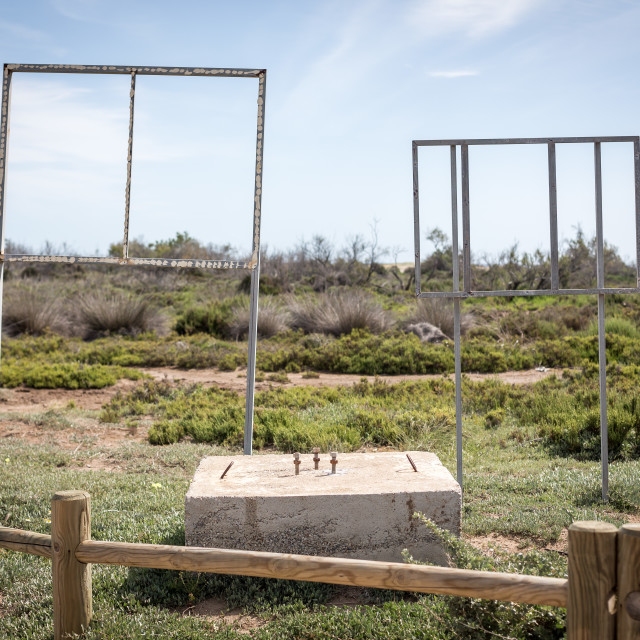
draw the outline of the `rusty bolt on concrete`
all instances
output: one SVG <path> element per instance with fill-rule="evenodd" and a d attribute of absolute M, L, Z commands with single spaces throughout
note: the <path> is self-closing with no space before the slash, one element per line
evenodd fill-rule
<path fill-rule="evenodd" d="M 295 474 L 295 475 L 299 475 L 299 468 L 301 463 L 300 458 L 300 452 L 296 452 L 292 455 L 294 456 Z"/>

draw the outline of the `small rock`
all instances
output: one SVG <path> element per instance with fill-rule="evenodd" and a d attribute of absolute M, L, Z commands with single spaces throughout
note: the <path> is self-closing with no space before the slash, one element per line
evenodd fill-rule
<path fill-rule="evenodd" d="M 409 333 L 413 333 L 419 337 L 422 342 L 433 343 L 438 343 L 448 339 L 448 337 L 437 327 L 427 322 L 420 322 L 408 325 L 407 324 L 405 331 Z"/>

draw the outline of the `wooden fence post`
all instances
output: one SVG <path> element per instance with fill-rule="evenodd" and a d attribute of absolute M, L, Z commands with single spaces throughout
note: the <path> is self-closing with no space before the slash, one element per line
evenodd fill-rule
<path fill-rule="evenodd" d="M 60 640 L 73 634 L 80 634 L 88 628 L 92 615 L 91 576 L 91 565 L 79 562 L 74 555 L 79 543 L 91 539 L 90 520 L 90 495 L 82 491 L 60 491 L 53 496 L 51 512 L 52 530 L 52 549 L 53 585 L 54 639 Z"/>
<path fill-rule="evenodd" d="M 617 529 L 614 525 L 598 521 L 572 523 L 569 529 L 568 595 L 567 614 L 567 640 L 614 640 L 616 631 L 616 547 Z"/>
<path fill-rule="evenodd" d="M 618 532 L 618 596 L 619 600 L 617 624 L 618 640 L 640 640 L 640 524 L 624 524 Z"/>

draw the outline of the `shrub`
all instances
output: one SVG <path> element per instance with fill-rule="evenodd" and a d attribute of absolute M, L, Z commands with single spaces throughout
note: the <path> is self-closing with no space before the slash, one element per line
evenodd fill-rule
<path fill-rule="evenodd" d="M 289 314 L 281 308 L 273 298 L 266 297 L 259 303 L 257 332 L 260 337 L 267 338 L 286 331 L 290 328 Z M 231 311 L 231 317 L 229 322 L 228 331 L 229 335 L 237 340 L 243 338 L 248 335 L 249 327 L 250 311 L 248 302 L 235 306 Z"/>
<path fill-rule="evenodd" d="M 486 413 L 485 418 L 485 425 L 487 428 L 491 428 L 499 426 L 503 423 L 505 417 L 505 413 L 504 409 L 500 408 L 496 408 L 491 410 Z"/>
<path fill-rule="evenodd" d="M 437 327 L 447 336 L 452 340 L 454 336 L 454 316 L 453 303 L 449 300 L 434 298 L 418 298 L 416 308 L 408 323 L 417 323 L 426 322 Z M 468 313 L 461 313 L 461 324 L 460 329 L 463 336 L 473 325 L 473 316 Z"/>
<path fill-rule="evenodd" d="M 151 305 L 147 298 L 128 294 L 118 293 L 105 294 L 101 293 L 92 293 L 78 298 L 77 313 L 80 328 L 85 338 L 92 339 L 109 334 L 132 335 L 154 331 L 161 333 L 165 327 L 164 315 Z"/>
<path fill-rule="evenodd" d="M 372 333 L 381 333 L 390 328 L 391 322 L 388 315 L 373 297 L 358 290 L 346 290 L 312 297 L 289 298 L 289 309 L 292 319 L 291 323 L 292 327 L 301 329 L 306 333 L 326 333 L 338 336 L 351 333 L 354 329 L 366 330 Z"/>
<path fill-rule="evenodd" d="M 605 318 L 605 335 L 616 335 L 634 339 L 638 338 L 639 333 L 636 324 L 627 318 L 619 317 L 613 317 L 609 318 Z M 596 320 L 589 326 L 588 335 L 598 335 L 598 324 Z"/>
<path fill-rule="evenodd" d="M 138 371 L 121 367 L 97 365 L 87 365 L 68 363 L 42 364 L 38 362 L 19 361 L 21 362 L 4 361 L 0 374 L 0 381 L 3 387 L 15 387 L 23 385 L 34 388 L 55 388 L 78 389 L 101 388 L 114 385 L 120 378 L 139 379 L 144 375 Z"/>
<path fill-rule="evenodd" d="M 516 603 L 504 603 L 499 601 L 447 596 L 425 596 L 425 605 L 431 608 L 439 607 L 438 623 L 439 628 L 434 637 L 449 638 L 535 638 L 548 640 L 559 639 L 565 636 L 565 611 L 561 609 Z M 414 514 L 443 546 L 449 558 L 449 566 L 467 570 L 517 573 L 518 574 L 564 578 L 566 574 L 566 565 L 561 555 L 535 551 L 514 554 L 494 549 L 487 556 L 468 543 L 447 531 L 443 530 L 419 513 Z M 405 552 L 405 561 L 416 564 L 421 563 Z"/>
<path fill-rule="evenodd" d="M 232 310 L 240 304 L 245 303 L 245 297 L 233 297 L 205 305 L 191 306 L 178 316 L 174 328 L 179 335 L 192 335 L 196 333 L 204 333 L 221 338 L 226 338 L 228 334 L 228 328 L 232 320 Z"/>
<path fill-rule="evenodd" d="M 68 333 L 69 323 L 60 303 L 59 294 L 46 293 L 35 288 L 14 290 L 4 301 L 2 317 L 2 327 L 4 332 L 11 336 L 26 334 L 37 336 L 49 331 L 62 334 Z"/>

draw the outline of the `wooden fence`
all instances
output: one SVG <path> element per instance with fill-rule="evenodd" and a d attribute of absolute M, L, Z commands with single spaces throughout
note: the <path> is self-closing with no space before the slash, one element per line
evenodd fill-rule
<path fill-rule="evenodd" d="M 572 524 L 569 530 L 569 579 L 564 579 L 385 562 L 220 549 L 92 541 L 91 536 L 89 493 L 80 491 L 61 491 L 53 496 L 51 514 L 51 535 L 0 527 L 0 547 L 51 558 L 53 575 L 54 639 L 58 640 L 88 628 L 92 617 L 91 564 L 103 564 L 276 578 L 498 600 L 567 608 L 567 633 L 569 640 L 640 640 L 640 525 L 625 525 L 618 530 L 615 526 L 600 522 L 580 522 Z"/>

